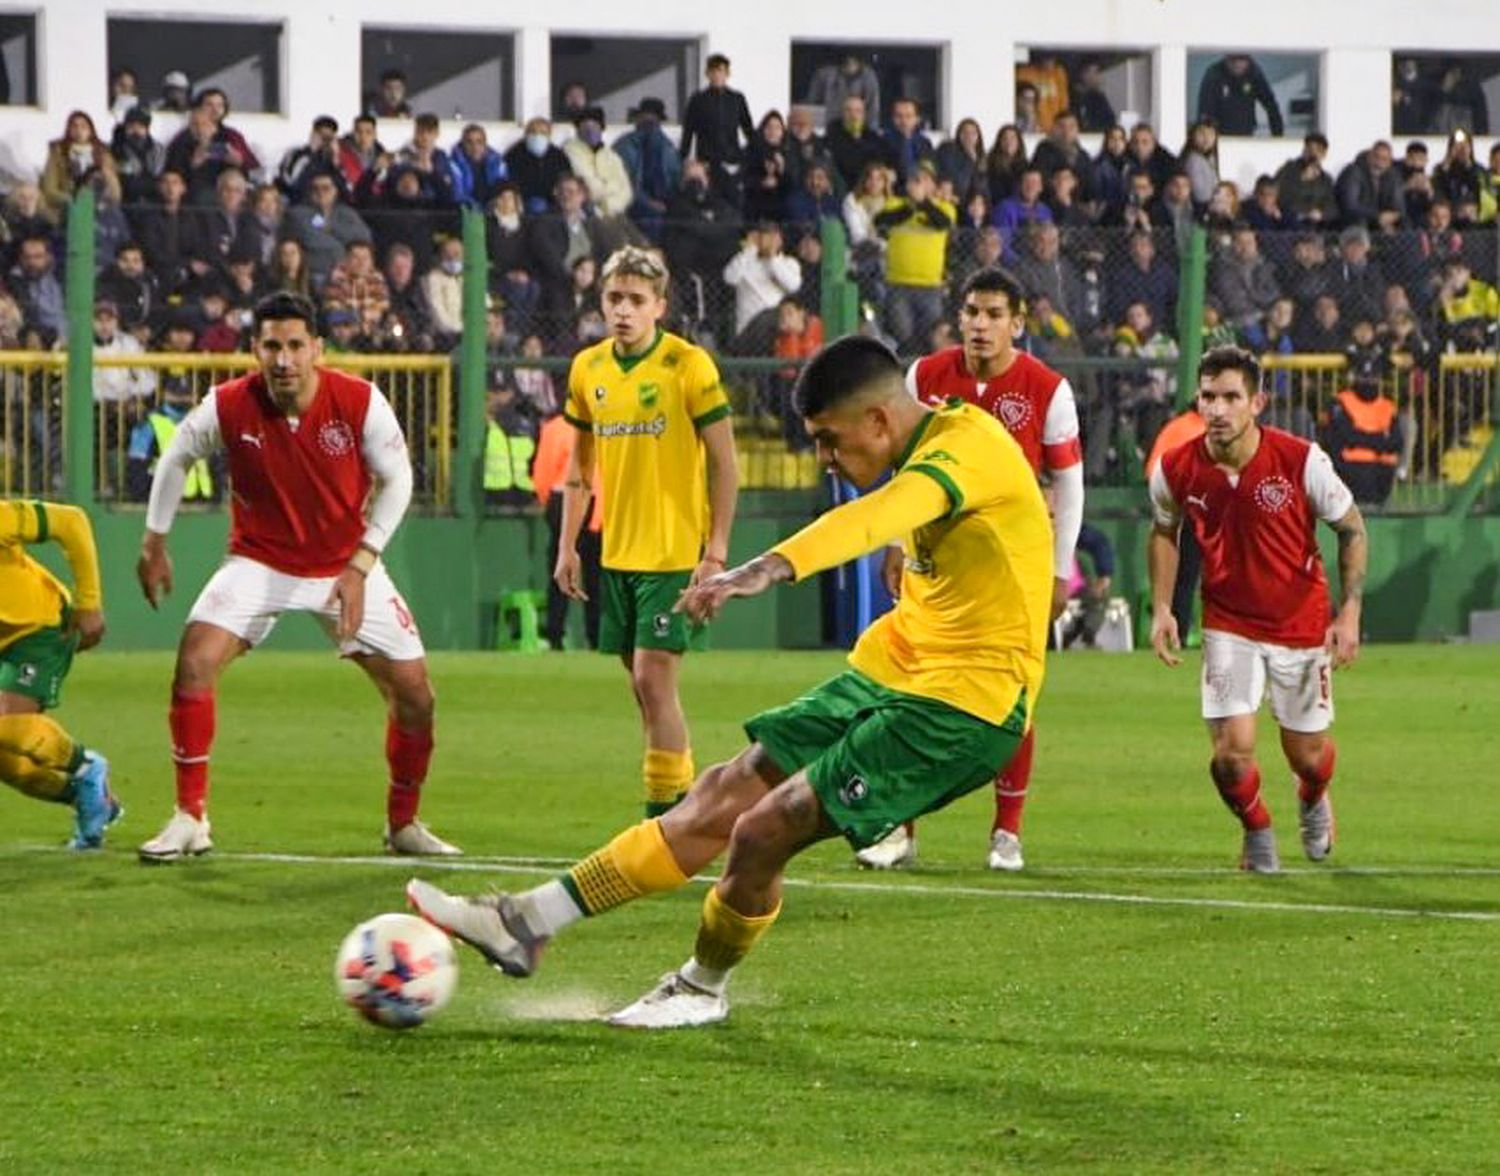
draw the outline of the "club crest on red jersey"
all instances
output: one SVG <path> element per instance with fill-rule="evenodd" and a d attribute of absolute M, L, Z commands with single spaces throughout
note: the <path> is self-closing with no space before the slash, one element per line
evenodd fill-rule
<path fill-rule="evenodd" d="M 1029 423 L 1033 414 L 1033 408 L 1030 400 L 1023 397 L 1007 395 L 1002 397 L 995 403 L 995 414 L 1009 431 L 1013 432 Z"/>
<path fill-rule="evenodd" d="M 352 428 L 344 421 L 329 421 L 320 428 L 318 435 L 318 445 L 325 454 L 332 457 L 342 457 L 352 452 L 355 447 L 355 438 Z"/>
<path fill-rule="evenodd" d="M 1289 480 L 1279 475 L 1273 475 L 1262 480 L 1254 489 L 1254 500 L 1260 508 L 1270 514 L 1277 514 L 1287 507 L 1294 499 L 1294 488 Z"/>

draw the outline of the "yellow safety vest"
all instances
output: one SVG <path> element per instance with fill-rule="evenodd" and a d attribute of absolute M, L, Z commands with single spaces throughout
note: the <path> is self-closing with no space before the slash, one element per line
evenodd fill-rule
<path fill-rule="evenodd" d="M 534 490 L 531 467 L 536 448 L 536 441 L 527 434 L 506 434 L 492 419 L 488 424 L 483 469 L 483 487 L 486 492 L 516 489 L 529 493 Z"/>
<path fill-rule="evenodd" d="M 189 469 L 184 492 L 184 500 L 209 499 L 214 495 L 213 481 L 208 462 L 204 459 L 197 459 Z M 178 424 L 164 413 L 153 411 L 148 416 L 157 443 L 158 455 L 165 453 L 177 430 Z M 156 463 L 152 462 L 153 473 Z"/>

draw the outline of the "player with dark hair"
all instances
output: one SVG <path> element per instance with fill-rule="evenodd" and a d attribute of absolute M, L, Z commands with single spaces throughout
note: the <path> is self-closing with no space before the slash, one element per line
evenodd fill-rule
<path fill-rule="evenodd" d="M 555 582 L 568 597 L 586 600 L 577 541 L 589 513 L 596 465 L 603 483 L 602 609 L 599 650 L 622 658 L 641 715 L 645 745 L 642 769 L 647 817 L 663 813 L 687 791 L 695 776 L 688 728 L 677 690 L 682 658 L 702 637 L 673 606 L 682 590 L 725 567 L 738 485 L 730 406 L 713 360 L 703 349 L 659 327 L 667 308 L 668 271 L 656 252 L 628 245 L 612 254 L 603 267 L 602 304 L 612 336 L 576 354 L 570 370 L 565 417 L 579 431 L 565 479 Z"/>
<path fill-rule="evenodd" d="M 423 916 L 478 949 L 493 965 L 514 976 L 530 975 L 544 944 L 564 927 L 646 895 L 676 889 L 728 849 L 724 873 L 706 897 L 693 955 L 650 993 L 611 1019 L 617 1025 L 646 1028 L 700 1025 L 725 1018 L 727 978 L 781 911 L 782 871 L 793 855 L 839 833 L 857 847 L 871 844 L 905 821 L 945 805 L 991 780 L 1022 742 L 1042 679 L 1051 590 L 1051 531 L 1042 495 L 1018 445 L 990 415 L 965 404 L 934 411 L 907 395 L 896 356 L 875 340 L 848 336 L 822 350 L 800 375 L 794 398 L 823 463 L 863 488 L 894 472 L 882 488 L 832 510 L 746 565 L 706 578 L 685 591 L 678 607 L 698 620 L 714 616 L 732 597 L 754 597 L 779 583 L 799 580 L 901 539 L 907 555 L 899 603 L 863 633 L 843 673 L 744 724 L 751 745 L 732 760 L 706 769 L 682 803 L 663 816 L 628 829 L 559 878 L 521 894 L 464 899 L 417 879 L 408 884 L 408 899 Z"/>
<path fill-rule="evenodd" d="M 144 862 L 170 862 L 212 849 L 206 808 L 209 758 L 215 730 L 215 685 L 225 667 L 268 637 L 283 612 L 312 612 L 343 654 L 364 669 L 387 703 L 386 756 L 390 773 L 385 844 L 393 854 L 458 854 L 416 819 L 432 750 L 434 701 L 418 627 L 379 558 L 411 501 L 412 473 L 405 440 L 390 404 L 372 383 L 322 366 L 314 305 L 299 295 L 280 292 L 257 304 L 252 323 L 259 371 L 214 387 L 184 419 L 155 469 L 137 573 L 144 593 L 153 609 L 173 585 L 166 542 L 191 466 L 223 448 L 233 489 L 229 555 L 194 603 L 178 649 L 169 715 L 176 775 L 176 810 L 162 831 L 138 850 Z"/>
<path fill-rule="evenodd" d="M 1334 813 L 1328 791 L 1334 770 L 1336 746 L 1326 732 L 1333 719 L 1331 671 L 1353 662 L 1359 651 L 1361 602 L 1367 562 L 1367 539 L 1363 518 L 1327 454 L 1313 443 L 1256 422 L 1267 402 L 1253 354 L 1232 345 L 1209 350 L 1199 366 L 1198 405 L 1207 433 L 1166 453 L 1149 481 L 1155 519 L 1148 550 L 1153 600 L 1152 646 L 1168 667 L 1181 663 L 1178 625 L 1170 608 L 1178 563 L 1178 536 L 1184 522 L 1191 527 L 1202 551 L 1203 647 L 1202 710 L 1213 744 L 1211 779 L 1244 829 L 1241 868 L 1263 874 L 1279 871 L 1279 855 L 1254 756 L 1257 712 L 1268 687 L 1284 755 L 1297 779 L 1300 833 L 1305 855 L 1323 861 L 1334 848 Z M 1328 586 L 1315 537 L 1319 518 L 1331 525 L 1338 538 L 1341 603 L 1331 622 Z"/>
<path fill-rule="evenodd" d="M 907 389 L 921 402 L 937 408 L 957 397 L 994 415 L 1017 440 L 1038 479 L 1048 479 L 1054 514 L 1054 619 L 1065 607 L 1084 506 L 1084 483 L 1078 416 L 1072 387 L 1064 377 L 1013 345 L 1023 326 L 1024 290 L 1016 278 L 1001 268 L 985 268 L 972 275 L 964 284 L 959 312 L 961 343 L 913 362 L 907 373 Z M 1019 871 L 1024 867 L 1020 830 L 1034 757 L 1035 727 L 994 784 L 995 804 L 987 863 L 992 870 Z M 862 866 L 897 869 L 916 857 L 915 828 L 903 827 L 857 856 Z M 900 552 L 894 550 L 886 560 L 886 582 L 893 594 L 899 590 Z"/>

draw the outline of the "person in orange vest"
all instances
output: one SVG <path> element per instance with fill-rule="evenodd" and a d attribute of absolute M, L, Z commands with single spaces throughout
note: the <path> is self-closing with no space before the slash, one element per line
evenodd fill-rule
<path fill-rule="evenodd" d="M 1179 536 L 1179 560 L 1177 577 L 1173 588 L 1172 611 L 1182 641 L 1186 644 L 1190 631 L 1201 568 L 1201 553 L 1191 527 L 1183 527 Z M 1205 422 L 1194 406 L 1170 419 L 1158 432 L 1145 464 L 1145 478 L 1148 485 L 1165 454 L 1187 443 L 1196 441 L 1206 433 Z"/>
<path fill-rule="evenodd" d="M 564 483 L 577 431 L 560 413 L 549 418 L 541 427 L 532 466 L 532 479 L 537 500 L 543 508 L 549 529 L 548 568 L 555 566 L 561 534 L 563 494 L 559 493 Z M 593 481 L 591 513 L 578 544 L 585 589 L 585 630 L 588 647 L 597 648 L 600 622 L 600 570 L 603 511 L 600 472 L 596 464 Z M 554 650 L 562 648 L 569 601 L 553 579 L 549 579 L 544 634 Z"/>
<path fill-rule="evenodd" d="M 1348 350 L 1351 386 L 1338 393 L 1323 441 L 1339 476 L 1349 487 L 1358 505 L 1383 505 L 1390 496 L 1404 442 L 1404 429 L 1394 400 L 1381 394 L 1382 382 L 1389 369 L 1388 359 L 1369 331 L 1371 339 L 1362 345 L 1358 337 Z"/>

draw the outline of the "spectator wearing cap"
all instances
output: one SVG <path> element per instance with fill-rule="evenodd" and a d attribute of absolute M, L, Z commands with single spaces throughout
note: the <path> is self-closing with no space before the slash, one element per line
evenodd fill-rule
<path fill-rule="evenodd" d="M 828 128 L 825 141 L 845 190 L 854 188 L 867 165 L 876 162 L 889 165 L 890 157 L 884 140 L 868 123 L 863 99 L 852 94 L 844 100 L 842 119 Z"/>
<path fill-rule="evenodd" d="M 352 310 L 340 307 L 326 310 L 324 319 L 326 329 L 325 346 L 327 351 L 334 354 L 349 354 L 371 350 L 368 339 L 363 335 L 359 316 Z"/>
<path fill-rule="evenodd" d="M 572 174 L 568 158 L 551 140 L 552 125 L 546 118 L 534 117 L 526 123 L 522 138 L 508 149 L 503 157 L 510 180 L 515 183 L 521 193 L 525 212 L 531 215 L 555 210 L 554 198 L 561 177 Z"/>
<path fill-rule="evenodd" d="M 1302 151 L 1297 157 L 1288 160 L 1276 171 L 1275 180 L 1280 208 L 1300 225 L 1334 225 L 1339 218 L 1339 203 L 1333 179 L 1323 166 L 1328 152 L 1328 140 L 1319 132 L 1311 132 L 1304 137 Z"/>
<path fill-rule="evenodd" d="M 377 118 L 411 118 L 413 111 L 407 97 L 408 80 L 404 72 L 395 68 L 388 68 L 381 73 L 377 89 L 366 99 L 365 110 Z"/>
<path fill-rule="evenodd" d="M 784 240 L 780 224 L 767 219 L 759 223 L 747 234 L 740 250 L 724 267 L 723 279 L 735 296 L 735 338 L 733 349 L 740 354 L 768 354 L 776 331 L 776 309 L 784 298 L 796 292 L 801 284 L 801 271 L 797 260 L 783 251 Z"/>
<path fill-rule="evenodd" d="M 1345 228 L 1339 235 L 1339 255 L 1331 269 L 1332 283 L 1330 291 L 1338 302 L 1342 319 L 1349 324 L 1363 318 L 1375 322 L 1382 318 L 1386 284 L 1379 266 L 1371 257 L 1371 241 L 1369 233 L 1361 224 Z"/>
<path fill-rule="evenodd" d="M 487 207 L 507 178 L 506 164 L 500 154 L 489 146 L 485 129 L 476 122 L 464 126 L 458 147 L 448 159 L 454 199 L 459 205 L 483 209 Z"/>
<path fill-rule="evenodd" d="M 724 54 L 716 53 L 708 57 L 705 67 L 707 85 L 690 97 L 683 115 L 681 153 L 684 159 L 699 158 L 708 166 L 711 183 L 729 200 L 738 203 L 740 191 L 736 178 L 744 157 L 744 150 L 754 133 L 755 127 L 744 94 L 729 87 L 730 61 Z"/>
<path fill-rule="evenodd" d="M 363 335 L 375 335 L 390 308 L 390 294 L 384 277 L 376 265 L 373 246 L 368 240 L 353 240 L 347 244 L 343 261 L 333 268 L 321 296 L 325 310 L 344 309 L 354 311 Z"/>
<path fill-rule="evenodd" d="M 287 233 L 297 238 L 304 248 L 314 290 L 319 291 L 334 268 L 344 256 L 348 243 L 355 240 L 371 241 L 372 237 L 369 227 L 355 211 L 341 200 L 336 180 L 331 175 L 321 174 L 314 177 L 309 185 L 307 202 L 293 206 L 287 214 L 284 222 Z"/>
<path fill-rule="evenodd" d="M 786 220 L 786 202 L 791 189 L 788 177 L 785 121 L 778 110 L 770 110 L 763 116 L 747 151 L 742 175 L 743 191 L 742 206 L 748 221 L 769 220 L 780 222 Z"/>
<path fill-rule="evenodd" d="M 1284 126 L 1279 103 L 1262 69 L 1248 54 L 1235 53 L 1227 55 L 1211 65 L 1203 76 L 1198 92 L 1197 119 L 1210 121 L 1226 135 L 1249 136 L 1256 134 L 1256 107 L 1264 109 L 1271 137 L 1282 137 Z"/>
<path fill-rule="evenodd" d="M 936 196 L 936 168 L 929 160 L 922 160 L 914 168 L 902 195 L 888 200 L 883 210 L 874 217 L 875 228 L 886 240 L 886 326 L 906 354 L 922 348 L 934 324 L 943 317 L 944 277 L 948 239 L 956 223 L 956 208 Z"/>
<path fill-rule="evenodd" d="M 118 203 L 120 199 L 120 185 L 114 159 L 108 147 L 98 136 L 91 116 L 79 109 L 68 114 L 63 135 L 49 144 L 47 158 L 40 177 L 40 188 L 43 199 L 54 215 L 62 217 L 76 192 L 98 177 L 113 200 Z"/>
<path fill-rule="evenodd" d="M 433 200 L 438 207 L 451 207 L 453 203 L 453 179 L 448 154 L 438 145 L 439 123 L 437 115 L 427 112 L 417 115 L 413 123 L 413 139 L 398 151 L 395 162 L 417 174 L 423 197 Z"/>
<path fill-rule="evenodd" d="M 1382 394 L 1382 385 L 1390 371 L 1389 358 L 1377 338 L 1373 323 L 1362 318 L 1353 327 L 1351 341 L 1346 351 L 1349 385 L 1337 394 L 1323 441 L 1337 472 L 1360 506 L 1383 506 L 1391 494 L 1404 445 L 1403 425 L 1394 401 Z"/>
<path fill-rule="evenodd" d="M 919 161 L 934 159 L 935 151 L 931 142 L 921 129 L 921 118 L 919 105 L 915 99 L 903 96 L 895 99 L 891 105 L 890 125 L 885 128 L 883 135 L 887 156 L 896 171 L 898 183 L 904 184 Z"/>
<path fill-rule="evenodd" d="M 283 156 L 277 172 L 276 184 L 291 204 L 305 200 L 309 181 L 313 174 L 334 174 L 347 199 L 350 190 L 345 181 L 344 174 L 339 166 L 338 123 L 331 115 L 320 115 L 313 120 L 307 143 L 290 149 Z"/>
<path fill-rule="evenodd" d="M 817 132 L 813 108 L 807 105 L 795 104 L 788 109 L 785 150 L 788 182 L 793 192 L 803 187 L 807 170 L 816 165 L 825 167 L 837 185 L 837 172 L 832 158 L 823 139 Z"/>
<path fill-rule="evenodd" d="M 845 53 L 841 61 L 818 66 L 810 79 L 806 100 L 809 105 L 822 111 L 821 118 L 826 127 L 842 116 L 845 100 L 851 96 L 858 97 L 864 105 L 872 124 L 878 126 L 882 110 L 879 78 L 873 68 L 856 51 L 850 50 Z"/>
<path fill-rule="evenodd" d="M 95 365 L 93 377 L 93 398 L 96 403 L 143 402 L 154 393 L 156 385 L 155 375 L 150 369 L 99 365 Z M 96 299 L 93 310 L 93 353 L 96 358 L 103 356 L 132 356 L 141 354 L 145 351 L 139 339 L 121 327 L 118 307 L 108 299 Z"/>
<path fill-rule="evenodd" d="M 164 75 L 161 82 L 161 94 L 155 105 L 156 110 L 173 113 L 187 113 L 190 108 L 189 96 L 190 84 L 187 74 L 180 70 L 171 70 Z"/>
<path fill-rule="evenodd" d="M 103 269 L 96 280 L 96 293 L 99 299 L 115 304 L 123 328 L 133 333 L 149 328 L 161 309 L 161 299 L 155 276 L 147 269 L 141 245 L 134 241 L 126 241 L 117 250 L 114 262 Z"/>
<path fill-rule="evenodd" d="M 631 184 L 633 198 L 628 213 L 632 221 L 653 241 L 659 241 L 668 202 L 681 184 L 682 160 L 677 147 L 661 127 L 667 118 L 665 105 L 660 98 L 646 97 L 627 115 L 634 127 L 615 141 L 614 149 L 621 159 Z"/>
<path fill-rule="evenodd" d="M 225 167 L 238 167 L 248 175 L 259 171 L 261 164 L 239 131 L 226 124 L 230 104 L 223 90 L 209 87 L 196 95 L 187 123 L 167 146 L 166 167 L 178 171 L 187 178 L 190 202 L 201 203 L 211 199 L 218 176 Z"/>
<path fill-rule="evenodd" d="M 8 274 L 6 284 L 21 310 L 24 322 L 43 328 L 59 341 L 66 341 L 67 319 L 62 283 L 57 274 L 50 239 L 41 235 L 32 235 L 21 240 L 16 251 L 16 262 Z"/>
<path fill-rule="evenodd" d="M 374 117 L 367 113 L 362 113 L 354 119 L 350 132 L 338 139 L 337 156 L 337 165 L 344 178 L 346 190 L 353 193 L 366 173 L 375 167 L 380 158 L 388 153 L 379 139 L 377 123 Z"/>
<path fill-rule="evenodd" d="M 1359 154 L 1340 171 L 1335 187 L 1342 223 L 1347 226 L 1363 226 L 1373 231 L 1394 229 L 1400 225 L 1404 212 L 1401 180 L 1393 165 L 1392 147 L 1388 142 L 1381 140 Z"/>
<path fill-rule="evenodd" d="M 600 107 L 589 107 L 575 115 L 575 136 L 562 146 L 573 174 L 583 181 L 591 202 L 600 218 L 607 220 L 624 216 L 631 203 L 633 194 L 630 179 L 622 159 L 604 140 L 605 116 Z"/>
<path fill-rule="evenodd" d="M 165 146 L 151 136 L 151 112 L 142 106 L 135 106 L 126 112 L 123 119 L 114 129 L 110 149 L 120 181 L 122 203 L 128 207 L 150 201 L 155 198 L 158 179 L 165 165 Z"/>

